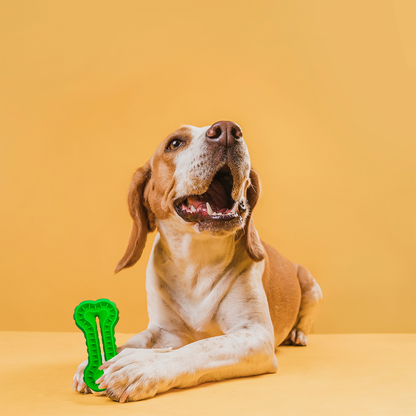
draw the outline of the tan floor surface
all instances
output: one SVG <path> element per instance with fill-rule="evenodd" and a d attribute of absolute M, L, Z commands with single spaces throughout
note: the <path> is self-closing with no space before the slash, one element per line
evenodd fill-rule
<path fill-rule="evenodd" d="M 4 416 L 23 415 L 115 416 L 120 415 L 193 415 L 237 416 L 254 415 L 280 415 L 359 416 L 363 415 L 416 416 L 416 335 L 408 334 L 338 335 L 311 335 L 309 347 L 280 347 L 277 353 L 279 369 L 277 374 L 245 378 L 207 384 L 189 389 L 176 389 L 141 402 L 119 404 L 105 397 L 78 394 L 71 389 L 72 377 L 79 362 L 85 359 L 86 349 L 82 333 L 51 333 L 1 332 L 0 336 L 1 354 L 0 414 Z M 125 334 L 117 334 L 117 343 L 122 345 L 130 336 Z"/>

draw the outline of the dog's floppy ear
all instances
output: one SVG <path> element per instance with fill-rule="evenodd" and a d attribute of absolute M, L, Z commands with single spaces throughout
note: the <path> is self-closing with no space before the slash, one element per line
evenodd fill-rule
<path fill-rule="evenodd" d="M 133 176 L 128 193 L 128 205 L 131 216 L 133 220 L 133 226 L 127 248 L 123 257 L 116 266 L 115 274 L 124 268 L 133 266 L 140 258 L 146 242 L 147 234 L 155 229 L 155 224 L 154 215 L 147 203 L 147 199 L 145 195 L 145 189 L 148 182 L 151 177 L 151 168 L 148 162 L 147 164 L 137 170 Z"/>
<path fill-rule="evenodd" d="M 255 171 L 252 168 L 250 171 L 250 179 L 251 183 L 247 190 L 247 200 L 250 208 L 249 215 L 246 221 L 244 238 L 245 238 L 246 249 L 248 254 L 250 258 L 257 262 L 262 261 L 265 257 L 265 250 L 261 242 L 260 238 L 256 229 L 254 223 L 252 216 L 253 214 L 253 210 L 256 205 L 258 201 L 260 196 L 261 188 L 259 177 Z"/>

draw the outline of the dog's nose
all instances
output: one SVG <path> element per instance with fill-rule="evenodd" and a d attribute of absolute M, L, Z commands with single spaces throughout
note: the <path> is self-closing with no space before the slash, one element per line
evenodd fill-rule
<path fill-rule="evenodd" d="M 243 135 L 241 128 L 237 124 L 230 121 L 220 121 L 215 123 L 207 130 L 206 134 L 206 138 L 208 142 L 213 143 L 217 143 L 223 146 L 228 147 L 234 146 Z"/>

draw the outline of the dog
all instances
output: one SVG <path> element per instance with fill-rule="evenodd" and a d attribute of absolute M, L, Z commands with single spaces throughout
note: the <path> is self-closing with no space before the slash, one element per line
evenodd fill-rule
<path fill-rule="evenodd" d="M 116 272 L 134 265 L 141 256 L 148 233 L 158 229 L 146 273 L 149 324 L 147 329 L 134 336 L 118 349 L 118 354 L 100 367 L 105 373 L 97 381 L 111 399 L 121 402 L 142 400 L 173 388 L 185 388 L 212 381 L 276 372 L 278 367 L 274 349 L 283 344 L 306 346 L 308 334 L 320 308 L 323 299 L 321 289 L 311 274 L 305 267 L 290 262 L 269 245 L 260 239 L 253 220 L 253 211 L 259 199 L 261 190 L 258 174 L 253 170 L 241 128 L 231 121 L 219 121 L 208 127 L 183 126 L 163 140 L 148 162 L 134 173 L 128 193 L 128 207 L 134 223 L 126 251 L 116 268 Z M 72 387 L 78 392 L 92 393 L 83 381 L 84 362 L 77 368 Z"/>

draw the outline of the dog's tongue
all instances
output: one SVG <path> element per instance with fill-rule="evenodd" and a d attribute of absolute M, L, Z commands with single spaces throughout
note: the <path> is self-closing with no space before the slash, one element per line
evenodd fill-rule
<path fill-rule="evenodd" d="M 228 207 L 228 198 L 225 190 L 220 181 L 214 180 L 211 184 L 208 189 L 204 194 L 195 196 L 189 196 L 188 199 L 189 204 L 193 205 L 197 209 L 202 205 L 206 205 L 206 201 L 211 205 L 212 209 L 217 210 L 223 209 Z"/>

